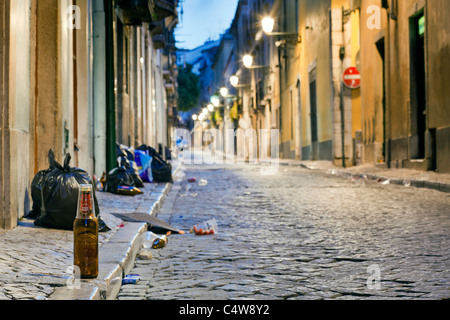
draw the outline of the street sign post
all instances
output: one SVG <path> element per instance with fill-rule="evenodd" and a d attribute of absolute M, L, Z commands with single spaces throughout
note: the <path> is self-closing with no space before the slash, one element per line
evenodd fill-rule
<path fill-rule="evenodd" d="M 343 77 L 343 81 L 345 86 L 350 89 L 357 89 L 360 87 L 361 83 L 361 76 L 359 72 L 356 67 L 350 67 L 344 71 Z"/>

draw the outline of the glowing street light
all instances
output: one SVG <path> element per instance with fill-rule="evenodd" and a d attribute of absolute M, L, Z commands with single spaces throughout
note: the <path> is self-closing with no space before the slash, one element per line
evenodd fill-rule
<path fill-rule="evenodd" d="M 271 34 L 273 31 L 275 22 L 274 19 L 268 16 L 266 16 L 262 21 L 262 25 L 263 31 L 267 34 Z"/>
<path fill-rule="evenodd" d="M 215 95 L 214 95 L 210 98 L 210 102 L 216 107 L 218 107 L 220 104 L 220 100 L 219 96 Z"/>
<path fill-rule="evenodd" d="M 193 116 L 192 114 L 192 119 L 195 121 L 199 120 L 198 119 L 198 117 L 195 113 Z"/>
<path fill-rule="evenodd" d="M 276 37 L 280 40 L 276 41 L 277 47 L 283 44 L 287 44 L 294 45 L 300 44 L 302 41 L 301 35 L 299 33 L 295 32 L 273 32 L 275 22 L 273 18 L 269 16 L 267 16 L 263 18 L 262 23 L 262 28 L 264 32 L 267 36 L 271 36 Z M 311 27 L 307 27 L 308 30 Z"/>
<path fill-rule="evenodd" d="M 210 104 L 207 106 L 207 107 L 209 111 L 209 112 L 213 112 L 214 110 L 214 105 Z"/>
<path fill-rule="evenodd" d="M 224 87 L 220 89 L 220 93 L 223 97 L 227 97 L 229 92 L 228 88 Z"/>
<path fill-rule="evenodd" d="M 233 87 L 237 87 L 239 84 L 239 77 L 235 75 L 234 75 L 230 77 L 230 82 Z"/>
<path fill-rule="evenodd" d="M 251 68 L 253 64 L 253 57 L 250 55 L 248 54 L 243 57 L 243 63 L 246 68 Z"/>

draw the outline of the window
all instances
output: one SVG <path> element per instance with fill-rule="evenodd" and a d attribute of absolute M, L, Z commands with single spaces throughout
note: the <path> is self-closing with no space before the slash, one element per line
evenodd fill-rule
<path fill-rule="evenodd" d="M 418 32 L 419 36 L 423 36 L 425 32 L 425 16 L 422 16 L 422 17 L 418 19 Z"/>

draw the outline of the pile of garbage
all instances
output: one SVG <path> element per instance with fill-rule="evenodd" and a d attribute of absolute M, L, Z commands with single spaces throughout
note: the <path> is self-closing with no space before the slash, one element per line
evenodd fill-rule
<path fill-rule="evenodd" d="M 149 146 L 143 145 L 136 149 L 117 144 L 117 167 L 105 174 L 99 181 L 98 185 L 101 190 L 112 193 L 126 195 L 135 195 L 144 193 L 139 189 L 145 187 L 143 182 L 160 182 L 164 183 L 166 182 L 173 183 L 172 172 L 172 166 L 169 162 L 165 161 L 162 157 L 156 150 Z"/>
<path fill-rule="evenodd" d="M 35 220 L 34 224 L 38 226 L 49 228 L 67 230 L 72 230 L 77 211 L 79 190 L 79 185 L 86 184 L 94 185 L 93 179 L 85 170 L 78 168 L 70 167 L 71 154 L 67 153 L 63 165 L 56 161 L 54 151 L 51 149 L 48 154 L 49 168 L 39 172 L 35 176 L 31 185 L 31 194 L 33 202 L 32 210 L 28 213 L 27 218 Z M 105 232 L 110 230 L 100 216 L 100 210 L 94 189 L 94 211 L 99 223 L 99 232 Z"/>

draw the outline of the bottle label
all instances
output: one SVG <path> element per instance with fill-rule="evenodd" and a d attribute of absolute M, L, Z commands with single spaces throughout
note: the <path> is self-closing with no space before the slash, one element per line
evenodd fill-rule
<path fill-rule="evenodd" d="M 79 205 L 79 209 L 81 216 L 89 216 L 92 212 L 92 205 L 91 196 L 90 192 L 83 192 L 81 195 L 80 203 Z"/>
<path fill-rule="evenodd" d="M 81 264 L 81 268 L 88 266 L 97 261 L 98 253 L 98 246 L 97 237 L 94 235 L 84 233 L 86 234 L 81 234 L 77 236 L 75 245 L 76 247 L 76 253 Z"/>

